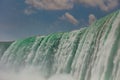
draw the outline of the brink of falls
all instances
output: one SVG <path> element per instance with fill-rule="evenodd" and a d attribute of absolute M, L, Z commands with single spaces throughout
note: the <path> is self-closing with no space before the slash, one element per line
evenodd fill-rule
<path fill-rule="evenodd" d="M 11 44 L 12 43 L 1 45 L 0 43 L 0 59 L 1 68 L 13 69 L 17 72 L 21 71 L 23 69 L 33 68 L 37 69 L 38 72 L 48 78 L 53 75 L 58 74 L 67 74 L 71 75 L 74 79 L 75 80 L 120 80 L 120 11 L 117 11 L 97 21 L 90 26 L 91 27 L 84 28 L 70 32 L 62 33 L 58 33 L 52 34 L 45 36 L 40 36 L 32 37 L 15 41 Z M 1 48 L 1 46 L 3 46 L 3 48 Z"/>

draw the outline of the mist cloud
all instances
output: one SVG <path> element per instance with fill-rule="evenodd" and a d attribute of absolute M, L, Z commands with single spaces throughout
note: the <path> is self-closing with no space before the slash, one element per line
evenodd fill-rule
<path fill-rule="evenodd" d="M 8 70 L 4 70 L 6 71 L 2 70 L 0 72 L 0 80 L 73 80 L 73 78 L 68 74 L 56 74 L 48 78 L 41 76 L 41 74 L 37 72 L 32 70 L 33 71 L 30 71 L 26 69 L 27 70 L 22 70 L 19 72 Z"/>
<path fill-rule="evenodd" d="M 96 21 L 96 18 L 94 14 L 90 14 L 89 17 L 89 24 L 91 24 Z"/>

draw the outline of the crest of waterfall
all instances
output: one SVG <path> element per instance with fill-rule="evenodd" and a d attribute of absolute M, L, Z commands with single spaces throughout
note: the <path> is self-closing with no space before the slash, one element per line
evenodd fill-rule
<path fill-rule="evenodd" d="M 5 47 L 5 49 L 1 48 L 1 43 L 0 46 L 0 64 L 10 68 L 13 68 L 19 71 L 19 70 L 29 68 L 33 68 L 37 69 L 38 73 L 40 71 L 43 76 L 44 74 L 47 78 L 55 74 L 61 74 L 61 73 L 70 75 L 76 80 L 119 80 L 120 78 L 120 11 L 117 11 L 99 20 L 94 23 L 89 27 L 78 30 L 73 31 L 64 33 L 56 33 L 45 36 L 41 36 L 31 37 L 26 39 L 18 40 L 12 43 L 9 47 Z"/>

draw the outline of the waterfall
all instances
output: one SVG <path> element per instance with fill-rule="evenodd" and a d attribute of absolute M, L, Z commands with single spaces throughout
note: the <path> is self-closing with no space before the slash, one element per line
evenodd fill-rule
<path fill-rule="evenodd" d="M 2 49 L 0 46 L 0 64 L 8 69 L 14 69 L 18 72 L 24 69 L 32 69 L 37 70 L 38 74 L 39 74 L 47 78 L 49 78 L 52 76 L 59 74 L 65 74 L 69 76 L 69 75 L 75 80 L 119 80 L 120 78 L 120 11 L 117 11 L 99 20 L 94 23 L 89 27 L 83 28 L 82 29 L 69 32 L 65 32 L 51 34 L 46 36 L 38 36 L 32 37 L 25 39 L 18 40 L 14 42 L 8 47 L 6 47 L 2 52 L 1 49 Z M 50 80 L 58 80 L 60 79 L 52 78 Z M 67 80 L 73 80 L 71 79 L 67 78 L 69 79 Z M 40 80 L 44 80 L 42 79 L 40 78 Z M 66 80 L 68 79 L 64 79 L 62 80 Z"/>
<path fill-rule="evenodd" d="M 0 42 L 0 59 L 4 53 L 11 44 L 13 42 Z"/>

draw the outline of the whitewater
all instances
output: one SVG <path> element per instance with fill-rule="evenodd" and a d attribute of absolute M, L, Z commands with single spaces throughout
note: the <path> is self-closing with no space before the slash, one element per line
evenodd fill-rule
<path fill-rule="evenodd" d="M 90 26 L 82 29 L 69 32 L 65 32 L 50 34 L 46 36 L 37 36 L 31 37 L 24 39 L 17 40 L 13 42 L 0 43 L 0 80 L 120 80 L 120 11 L 117 11 L 105 17 L 100 19 L 95 22 Z"/>

